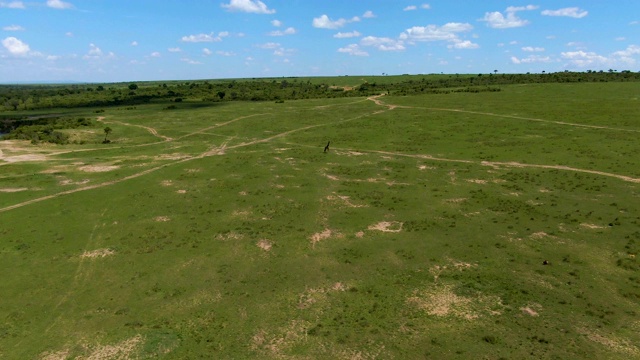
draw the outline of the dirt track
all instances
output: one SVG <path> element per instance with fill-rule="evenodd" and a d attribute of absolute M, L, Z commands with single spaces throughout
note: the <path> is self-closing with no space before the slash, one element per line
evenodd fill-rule
<path fill-rule="evenodd" d="M 78 192 L 91 190 L 115 184 L 143 176 L 169 166 L 207 157 L 222 155 L 228 150 L 254 145 L 260 143 L 265 143 L 292 133 L 333 124 L 348 122 L 365 117 L 400 108 L 420 108 L 385 104 L 380 98 L 385 95 L 383 94 L 366 98 L 380 106 L 387 107 L 385 109 L 347 119 L 324 124 L 311 125 L 287 131 L 261 139 L 235 145 L 227 146 L 229 140 L 220 146 L 215 146 L 200 154 L 180 159 L 114 180 L 77 188 L 33 199 L 5 207 L 0 209 L 0 213 L 47 200 Z M 505 167 L 523 167 L 543 169 L 553 169 L 572 172 L 579 172 L 616 178 L 627 182 L 640 183 L 640 179 L 624 175 L 593 170 L 575 168 L 563 165 L 525 164 L 514 162 L 482 162 L 460 159 L 437 158 L 426 154 L 411 154 L 382 151 L 368 151 L 370 153 L 407 157 L 411 157 L 441 162 L 459 162 L 477 164 L 482 166 Z M 547 122 L 563 125 L 600 129 L 640 132 L 636 130 L 622 129 L 600 126 L 594 126 L 553 121 L 539 119 L 453 109 L 431 108 L 422 108 L 430 110 L 460 112 L 533 121 Z M 159 138 L 166 142 L 174 141 L 175 139 L 159 134 L 157 130 L 150 127 L 115 121 L 104 121 L 105 117 L 98 117 L 98 121 L 106 123 L 116 123 L 127 126 L 139 127 L 145 129 L 154 136 Z M 241 117 L 181 136 L 180 139 L 200 133 L 235 122 L 255 116 L 265 115 L 267 114 L 254 114 L 247 116 Z M 74 152 L 74 150 L 51 153 L 46 155 L 38 154 L 41 158 L 30 160 L 33 161 L 43 161 L 48 156 Z M 0 160 L 6 161 L 6 157 L 0 149 Z M 83 149 L 75 151 L 84 151 L 103 150 L 102 149 Z M 336 148 L 337 150 L 354 151 L 353 149 Z M 145 146 L 149 144 L 133 145 L 134 146 Z"/>

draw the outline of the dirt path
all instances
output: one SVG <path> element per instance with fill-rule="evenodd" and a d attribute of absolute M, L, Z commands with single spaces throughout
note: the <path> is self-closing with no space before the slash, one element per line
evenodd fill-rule
<path fill-rule="evenodd" d="M 106 124 L 113 123 L 129 126 L 142 128 L 146 130 L 154 136 L 162 139 L 165 141 L 169 141 L 173 140 L 172 138 L 162 135 L 159 134 L 156 129 L 149 127 L 141 125 L 125 123 L 126 122 L 114 121 L 105 121 L 105 116 L 101 116 L 97 118 L 97 121 L 102 122 Z"/>
<path fill-rule="evenodd" d="M 379 98 L 385 95 L 384 94 L 373 96 L 367 99 L 373 101 L 376 105 L 388 107 L 391 110 L 396 108 L 417 109 L 463 113 L 489 116 L 529 121 L 549 123 L 560 125 L 570 126 L 594 129 L 599 129 L 619 131 L 632 132 L 640 133 L 640 130 L 632 129 L 628 129 L 612 127 L 596 125 L 591 125 L 550 120 L 535 118 L 501 114 L 486 112 L 471 111 L 467 110 L 447 108 L 422 107 L 391 105 L 382 102 Z"/>

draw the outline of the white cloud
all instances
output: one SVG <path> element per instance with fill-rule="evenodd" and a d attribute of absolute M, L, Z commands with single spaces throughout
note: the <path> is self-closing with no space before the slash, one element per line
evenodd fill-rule
<path fill-rule="evenodd" d="M 222 4 L 221 6 L 229 11 L 246 12 L 250 13 L 265 14 L 272 14 L 276 12 L 276 11 L 272 9 L 268 9 L 267 5 L 261 1 L 257 0 L 231 0 L 229 4 Z"/>
<path fill-rule="evenodd" d="M 400 40 L 417 41 L 450 41 L 455 42 L 459 41 L 457 33 L 463 32 L 467 32 L 473 29 L 473 26 L 467 23 L 448 23 L 440 27 L 433 25 L 429 25 L 425 27 L 415 26 L 404 31 L 400 36 Z"/>
<path fill-rule="evenodd" d="M 624 37 L 617 37 L 616 36 L 615 41 L 624 41 L 627 39 Z"/>
<path fill-rule="evenodd" d="M 168 48 L 168 51 L 174 53 L 181 52 L 182 50 L 178 47 L 174 47 L 176 48 Z"/>
<path fill-rule="evenodd" d="M 524 58 L 511 57 L 511 62 L 515 64 L 520 64 L 539 63 L 548 63 L 552 61 L 550 57 L 546 56 L 531 55 L 531 56 Z"/>
<path fill-rule="evenodd" d="M 149 55 L 152 57 L 161 57 L 161 53 L 159 52 L 153 52 Z"/>
<path fill-rule="evenodd" d="M 134 46 L 138 46 L 138 42 L 136 41 L 134 41 L 129 45 Z"/>
<path fill-rule="evenodd" d="M 534 10 L 539 7 L 532 5 L 522 7 L 508 7 L 506 10 L 506 16 L 499 12 L 486 12 L 484 18 L 480 21 L 486 21 L 488 26 L 492 28 L 504 29 L 507 28 L 521 27 L 529 24 L 529 21 L 520 18 L 516 16 L 516 12 Z"/>
<path fill-rule="evenodd" d="M 402 41 L 391 39 L 392 38 L 367 36 L 360 41 L 361 46 L 367 46 L 374 47 L 381 51 L 402 51 L 406 49 Z"/>
<path fill-rule="evenodd" d="M 347 32 L 345 33 L 339 32 L 332 37 L 336 38 L 350 38 L 362 36 L 360 35 L 362 34 L 357 31 L 352 31 L 354 32 Z"/>
<path fill-rule="evenodd" d="M 208 42 L 221 41 L 222 39 L 218 36 L 219 37 L 214 37 L 214 33 L 206 34 L 203 33 L 199 34 L 184 36 L 181 39 L 182 42 L 191 42 L 195 43 L 200 42 Z"/>
<path fill-rule="evenodd" d="M 24 31 L 25 29 L 24 27 L 17 25 L 10 25 L 3 27 L 4 32 L 5 31 Z"/>
<path fill-rule="evenodd" d="M 282 26 L 283 23 L 281 21 L 277 20 L 272 20 L 271 23 L 273 26 L 278 27 Z"/>
<path fill-rule="evenodd" d="M 364 18 L 374 18 L 377 16 L 371 11 L 367 11 L 361 16 Z"/>
<path fill-rule="evenodd" d="M 273 49 L 280 48 L 282 44 L 270 42 L 269 43 L 261 44 L 262 45 L 257 45 L 258 48 L 265 49 Z"/>
<path fill-rule="evenodd" d="M 71 3 L 65 2 L 61 0 L 47 0 L 46 5 L 51 8 L 60 9 L 70 9 L 74 7 Z"/>
<path fill-rule="evenodd" d="M 369 56 L 369 54 L 365 51 L 361 50 L 357 44 L 351 44 L 347 46 L 342 48 L 338 48 L 338 52 L 345 53 L 354 56 Z"/>
<path fill-rule="evenodd" d="M 533 47 L 529 46 L 527 47 L 522 47 L 522 50 L 526 52 L 541 52 L 545 51 L 545 49 L 541 47 Z"/>
<path fill-rule="evenodd" d="M 431 8 L 432 7 L 428 4 L 427 3 L 423 4 L 419 7 L 426 10 L 427 10 Z"/>
<path fill-rule="evenodd" d="M 48 55 L 46 58 L 46 60 L 50 61 L 54 61 L 59 59 L 62 57 L 60 56 L 52 55 Z"/>
<path fill-rule="evenodd" d="M 406 7 L 402 10 L 405 11 L 410 11 L 417 10 L 417 6 L 413 5 L 410 5 Z"/>
<path fill-rule="evenodd" d="M 281 31 L 279 30 L 270 32 L 268 35 L 271 36 L 279 36 L 292 35 L 296 33 L 296 32 L 295 28 L 291 27 L 290 27 L 283 31 Z"/>
<path fill-rule="evenodd" d="M 29 45 L 14 37 L 8 37 L 2 40 L 2 45 L 8 50 L 10 54 L 17 56 L 24 56 L 29 54 L 30 50 Z"/>
<path fill-rule="evenodd" d="M 0 8 L 20 9 L 24 9 L 26 8 L 23 2 L 22 1 L 18 1 L 4 2 L 0 1 Z"/>
<path fill-rule="evenodd" d="M 222 56 L 235 56 L 235 53 L 227 51 L 223 51 L 219 50 L 220 51 L 216 51 L 216 54 Z"/>
<path fill-rule="evenodd" d="M 579 67 L 588 67 L 594 65 L 606 65 L 610 60 L 606 57 L 593 52 L 577 51 L 573 52 L 562 52 L 561 54 L 562 58 L 568 61 L 572 64 Z"/>
<path fill-rule="evenodd" d="M 203 50 L 202 51 L 205 56 L 210 56 L 213 52 L 209 49 L 207 48 L 203 48 Z"/>
<path fill-rule="evenodd" d="M 451 49 L 475 49 L 479 48 L 479 45 L 467 40 L 456 41 L 451 45 L 446 46 Z"/>
<path fill-rule="evenodd" d="M 201 62 L 192 60 L 188 58 L 181 58 L 181 61 L 185 62 L 192 65 L 199 65 L 203 63 Z"/>
<path fill-rule="evenodd" d="M 91 43 L 90 45 L 89 43 L 89 49 L 88 53 L 83 56 L 83 59 L 88 60 L 93 60 L 111 58 L 115 58 L 115 54 L 112 52 L 110 52 L 106 54 L 97 46 L 95 44 Z"/>
<path fill-rule="evenodd" d="M 560 16 L 576 18 L 582 18 L 588 15 L 588 11 L 583 10 L 577 7 L 571 7 L 555 10 L 545 10 L 541 12 L 542 15 L 551 16 Z"/>
<path fill-rule="evenodd" d="M 313 27 L 317 28 L 330 29 L 337 29 L 342 27 L 348 23 L 361 21 L 358 17 L 354 17 L 349 20 L 342 18 L 336 20 L 332 20 L 326 15 L 324 14 L 317 18 L 314 18 L 312 23 Z"/>

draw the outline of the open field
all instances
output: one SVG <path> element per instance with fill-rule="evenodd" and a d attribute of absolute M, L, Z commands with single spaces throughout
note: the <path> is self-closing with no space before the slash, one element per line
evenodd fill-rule
<path fill-rule="evenodd" d="M 96 126 L 72 134 L 88 141 L 83 145 L 32 145 L 28 141 L 0 140 L 0 359 L 240 358 L 351 359 L 475 358 L 616 359 L 640 358 L 640 169 L 640 89 L 636 83 L 511 84 L 496 92 L 266 102 L 178 103 L 175 110 L 165 110 L 167 103 L 72 111 L 95 120 Z M 101 144 L 104 125 L 113 129 L 110 144 Z M 331 140 L 329 153 L 322 149 Z"/>

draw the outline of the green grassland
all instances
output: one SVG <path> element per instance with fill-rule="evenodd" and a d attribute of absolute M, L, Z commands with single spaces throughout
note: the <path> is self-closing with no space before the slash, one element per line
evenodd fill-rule
<path fill-rule="evenodd" d="M 127 107 L 72 109 L 74 116 L 91 117 L 93 124 L 80 135 L 86 143 L 61 145 L 0 140 L 0 359 L 230 358 L 363 359 L 526 359 L 640 359 L 640 158 L 640 89 L 635 82 L 590 83 L 509 85 L 496 92 L 314 99 L 279 102 L 157 103 Z M 112 128 L 109 144 L 102 144 L 104 126 Z M 322 152 L 330 139 L 330 151 Z"/>

